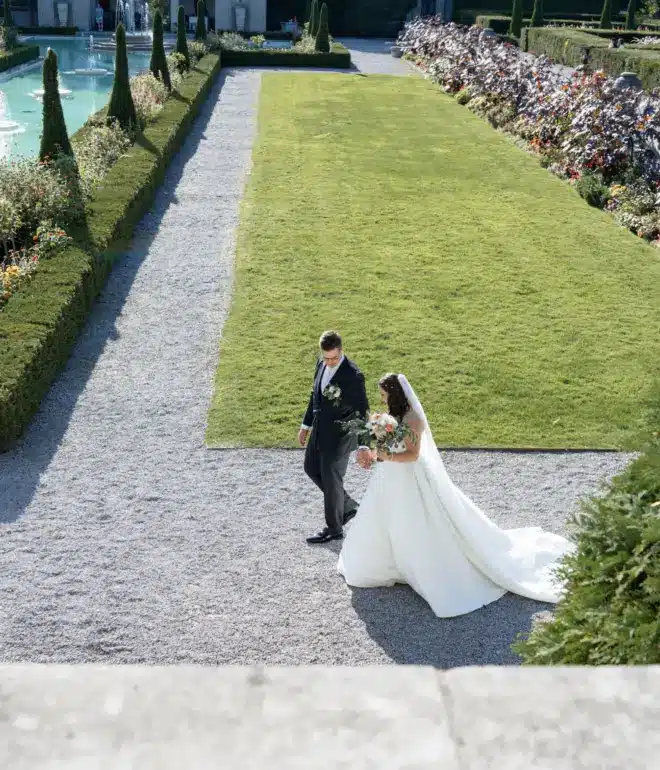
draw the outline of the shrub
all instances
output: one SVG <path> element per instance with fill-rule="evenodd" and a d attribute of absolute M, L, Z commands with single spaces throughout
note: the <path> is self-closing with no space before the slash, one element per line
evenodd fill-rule
<path fill-rule="evenodd" d="M 4 0 L 4 13 L 3 26 L 6 28 L 13 28 L 15 27 L 11 10 L 11 5 L 10 0 Z"/>
<path fill-rule="evenodd" d="M 471 99 L 471 94 L 469 88 L 462 88 L 456 95 L 456 99 L 459 104 L 463 106 L 467 105 Z"/>
<path fill-rule="evenodd" d="M 523 21 L 523 0 L 513 0 L 511 21 L 508 32 L 513 37 L 519 38 L 521 33 Z"/>
<path fill-rule="evenodd" d="M 577 550 L 560 565 L 559 575 L 566 583 L 566 595 L 558 605 L 553 619 L 534 628 L 527 638 L 522 637 L 513 649 L 522 656 L 525 665 L 648 665 L 660 663 L 660 440 L 657 433 L 642 454 L 605 488 L 604 493 L 585 501 L 573 522 Z"/>
<path fill-rule="evenodd" d="M 197 24 L 195 30 L 195 40 L 204 41 L 207 35 L 206 24 L 206 9 L 204 0 L 198 0 L 197 7 Z"/>
<path fill-rule="evenodd" d="M 154 77 L 151 72 L 131 77 L 131 91 L 136 114 L 137 124 L 141 130 L 148 124 L 152 122 L 161 110 L 168 97 L 169 93 L 164 83 Z"/>
<path fill-rule="evenodd" d="M 635 18 L 636 12 L 636 0 L 630 0 L 627 7 L 626 18 L 626 22 L 625 26 L 626 30 L 636 30 L 636 22 Z"/>
<path fill-rule="evenodd" d="M 319 20 L 320 22 L 319 13 L 318 0 L 312 0 L 311 10 L 308 33 L 311 38 L 315 39 L 318 32 Z"/>
<path fill-rule="evenodd" d="M 612 29 L 612 0 L 604 0 L 603 5 L 600 21 L 600 29 Z"/>
<path fill-rule="evenodd" d="M 197 41 L 192 41 L 189 45 L 189 53 L 190 59 L 192 64 L 195 64 L 209 52 L 209 48 L 204 41 L 199 41 L 195 40 Z"/>
<path fill-rule="evenodd" d="M 539 27 L 543 26 L 543 0 L 535 0 L 534 3 L 533 11 L 530 23 L 530 27 Z"/>
<path fill-rule="evenodd" d="M 183 56 L 186 63 L 186 69 L 190 69 L 190 59 L 185 28 L 185 12 L 184 8 L 181 4 L 178 9 L 177 22 L 177 35 L 176 39 L 175 52 Z"/>
<path fill-rule="evenodd" d="M 329 53 L 330 49 L 328 21 L 328 8 L 326 2 L 321 6 L 318 30 L 315 41 L 315 51 L 322 53 Z"/>
<path fill-rule="evenodd" d="M 116 31 L 116 52 L 115 73 L 112 91 L 107 112 L 107 117 L 109 121 L 117 120 L 124 130 L 130 130 L 136 126 L 137 118 L 130 86 L 126 41 L 124 25 L 120 23 Z"/>
<path fill-rule="evenodd" d="M 56 157 L 60 154 L 73 155 L 66 127 L 60 98 L 57 56 L 55 52 L 49 48 L 44 61 L 42 75 L 44 93 L 43 100 L 43 127 L 41 139 L 39 156 L 42 161 Z"/>
<path fill-rule="evenodd" d="M 119 122 L 115 121 L 107 125 L 91 126 L 73 136 L 73 144 L 84 194 L 89 197 L 110 169 L 122 155 L 126 153 L 131 145 L 131 139 L 121 128 Z"/>
<path fill-rule="evenodd" d="M 168 65 L 164 47 L 163 34 L 163 21 L 160 9 L 157 9 L 154 16 L 153 27 L 153 34 L 152 51 L 150 63 L 150 70 L 154 77 L 160 79 L 169 92 L 172 87 Z"/>
<path fill-rule="evenodd" d="M 218 45 L 221 50 L 252 50 L 253 46 L 249 40 L 235 32 L 224 32 L 218 38 Z"/>
<path fill-rule="evenodd" d="M 173 87 L 176 87 L 176 84 L 181 81 L 183 75 L 187 70 L 186 58 L 181 54 L 174 52 L 167 56 L 167 60 L 171 75 Z"/>
<path fill-rule="evenodd" d="M 604 208 L 610 197 L 610 190 L 603 182 L 601 177 L 593 173 L 587 172 L 574 182 L 576 189 L 580 196 L 590 205 L 597 208 Z"/>

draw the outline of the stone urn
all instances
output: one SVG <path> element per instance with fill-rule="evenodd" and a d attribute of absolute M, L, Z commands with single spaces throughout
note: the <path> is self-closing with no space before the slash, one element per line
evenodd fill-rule
<path fill-rule="evenodd" d="M 627 89 L 642 90 L 642 84 L 637 75 L 633 72 L 623 72 L 615 81 L 615 87 L 622 90 Z"/>
<path fill-rule="evenodd" d="M 392 46 L 391 45 L 390 52 L 392 57 L 397 58 L 401 58 L 403 53 L 403 51 L 400 46 L 396 45 Z"/>
<path fill-rule="evenodd" d="M 246 6 L 241 3 L 233 5 L 235 21 L 236 30 L 240 32 L 245 31 L 246 25 L 246 18 L 247 10 Z"/>
<path fill-rule="evenodd" d="M 57 2 L 57 8 L 59 24 L 62 28 L 67 26 L 68 18 L 69 7 L 68 3 L 64 2 Z"/>

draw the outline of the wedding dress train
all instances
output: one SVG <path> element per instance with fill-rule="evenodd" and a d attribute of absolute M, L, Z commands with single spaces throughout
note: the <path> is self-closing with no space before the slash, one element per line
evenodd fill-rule
<path fill-rule="evenodd" d="M 421 405 L 406 378 L 399 375 L 412 409 L 424 422 L 419 459 L 410 463 L 379 463 L 374 466 L 368 487 L 346 538 L 339 558 L 338 569 L 349 585 L 357 587 L 391 586 L 397 583 L 407 583 L 426 600 L 438 617 L 450 617 L 468 613 L 498 599 L 508 591 L 543 602 L 558 602 L 562 588 L 554 576 L 555 562 L 574 547 L 567 539 L 536 527 L 502 530 L 483 513 L 450 479 L 435 445 Z"/>

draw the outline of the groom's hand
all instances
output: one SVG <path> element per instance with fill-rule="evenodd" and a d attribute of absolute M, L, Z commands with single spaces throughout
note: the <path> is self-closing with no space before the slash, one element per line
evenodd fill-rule
<path fill-rule="evenodd" d="M 300 446 L 304 448 L 309 434 L 309 429 L 301 428 L 298 435 L 298 439 Z"/>

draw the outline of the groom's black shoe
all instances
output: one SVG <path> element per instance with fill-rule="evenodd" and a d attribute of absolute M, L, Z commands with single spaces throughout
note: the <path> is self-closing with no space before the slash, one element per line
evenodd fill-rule
<path fill-rule="evenodd" d="M 329 542 L 333 540 L 342 539 L 344 535 L 342 531 L 336 533 L 332 533 L 327 527 L 318 533 L 312 536 L 307 538 L 307 542 L 311 544 L 321 544 Z"/>
<path fill-rule="evenodd" d="M 348 512 L 344 515 L 343 524 L 345 525 L 353 519 L 357 514 L 357 510 L 355 509 Z"/>

